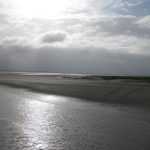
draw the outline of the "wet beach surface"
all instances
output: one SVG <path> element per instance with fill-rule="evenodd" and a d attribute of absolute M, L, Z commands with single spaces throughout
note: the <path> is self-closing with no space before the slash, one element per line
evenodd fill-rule
<path fill-rule="evenodd" d="M 33 149 L 37 150 L 41 149 L 60 150 L 62 149 L 67 150 L 83 150 L 87 149 L 102 150 L 114 150 L 118 149 L 125 150 L 150 150 L 150 111 L 148 108 L 123 105 L 115 104 L 108 104 L 97 102 L 82 101 L 81 99 L 71 98 L 72 97 L 59 96 L 48 94 L 37 93 L 29 91 L 25 89 L 14 88 L 0 85 L 0 147 L 2 150 L 25 149 Z"/>
<path fill-rule="evenodd" d="M 150 109 L 150 81 L 149 77 L 133 77 L 113 76 L 115 77 L 107 76 L 92 76 L 74 75 L 66 74 L 68 75 L 60 74 L 46 74 L 36 73 L 32 74 L 28 73 L 0 73 L 0 85 L 6 85 L 11 87 L 22 88 L 27 89 L 34 92 L 44 93 L 63 96 L 75 97 L 86 101 L 95 102 L 113 103 L 126 105 L 141 106 L 147 107 L 147 105 Z"/>

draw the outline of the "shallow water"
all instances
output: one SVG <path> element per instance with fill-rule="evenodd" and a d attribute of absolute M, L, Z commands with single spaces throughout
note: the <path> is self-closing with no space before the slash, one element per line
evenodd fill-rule
<path fill-rule="evenodd" d="M 67 150 L 89 150 L 93 149 L 96 150 L 115 150 L 119 149 L 124 150 L 150 150 L 150 110 L 142 108 L 130 107 L 118 105 L 105 105 L 101 103 L 94 103 L 83 101 L 79 99 L 72 98 L 53 95 L 49 95 L 31 92 L 23 89 L 12 88 L 4 86 L 0 86 L 0 149 L 4 150 L 19 149 L 29 149 L 27 150 L 33 149 L 37 150 L 41 149 L 60 150 L 62 149 Z"/>

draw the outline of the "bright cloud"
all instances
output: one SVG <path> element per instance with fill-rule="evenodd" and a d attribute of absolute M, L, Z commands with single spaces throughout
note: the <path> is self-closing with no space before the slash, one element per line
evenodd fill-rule
<path fill-rule="evenodd" d="M 121 0 L 101 0 L 103 1 L 95 0 L 66 0 L 58 1 L 44 0 L 36 2 L 35 0 L 2 0 L 0 3 L 0 56 L 0 69 L 20 69 L 33 71 L 41 70 L 55 72 L 93 73 L 120 73 L 121 71 L 125 74 L 136 72 L 136 74 L 144 73 L 149 74 L 150 54 L 150 10 L 148 6 L 149 2 L 148 0 L 129 0 L 125 1 Z M 131 67 L 138 68 L 133 72 Z M 130 62 L 133 65 L 129 65 Z"/>

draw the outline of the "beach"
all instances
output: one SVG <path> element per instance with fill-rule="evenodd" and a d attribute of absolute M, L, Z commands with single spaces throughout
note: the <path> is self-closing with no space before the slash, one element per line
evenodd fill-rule
<path fill-rule="evenodd" d="M 131 79 L 126 77 L 125 79 L 121 77 L 110 78 L 108 77 L 89 76 L 69 75 L 54 74 L 50 75 L 46 74 L 47 75 L 39 74 L 15 74 L 17 73 L 12 74 L 6 73 L 8 74 L 0 74 L 0 84 L 2 85 L 6 85 L 14 87 L 23 88 L 36 92 L 66 96 L 74 97 L 83 99 L 84 100 L 93 101 L 98 102 L 127 104 L 143 106 L 150 106 L 150 84 L 149 80 L 143 80 L 139 78 L 137 79 L 131 78 Z"/>
<path fill-rule="evenodd" d="M 22 149 L 28 150 L 32 149 L 39 150 L 98 150 L 114 150 L 118 149 L 125 150 L 149 150 L 150 144 L 150 118 L 149 99 L 150 95 L 149 93 L 150 87 L 148 82 L 125 80 L 121 79 L 111 80 L 99 78 L 98 79 L 76 76 L 64 76 L 57 75 L 52 76 L 38 75 L 1 74 L 0 81 L 0 147 L 4 150 Z"/>

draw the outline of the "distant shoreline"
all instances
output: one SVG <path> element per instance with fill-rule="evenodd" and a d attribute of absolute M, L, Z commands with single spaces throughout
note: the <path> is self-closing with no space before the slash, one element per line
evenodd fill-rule
<path fill-rule="evenodd" d="M 34 71 L 35 72 L 27 71 L 14 71 L 0 70 L 0 74 L 11 74 L 26 75 L 38 75 L 53 76 L 80 76 L 87 77 L 85 76 L 92 77 L 111 77 L 126 78 L 130 77 L 133 78 L 150 78 L 150 75 L 146 75 L 140 74 L 137 75 L 133 74 L 96 74 L 80 73 L 63 73 L 55 72 L 57 73 L 53 72 L 55 73 L 48 72 L 44 72 Z"/>
<path fill-rule="evenodd" d="M 122 104 L 126 104 L 142 106 L 150 106 L 150 77 L 127 77 L 105 76 L 90 76 L 68 75 L 59 75 L 59 74 L 48 75 L 48 76 L 43 74 L 41 75 L 35 75 L 17 74 L 6 73 L 4 74 L 0 74 L 0 85 L 4 85 L 18 88 L 22 88 L 37 92 L 66 96 L 68 96 L 78 98 L 82 98 L 80 99 L 96 102 L 105 102 Z"/>

